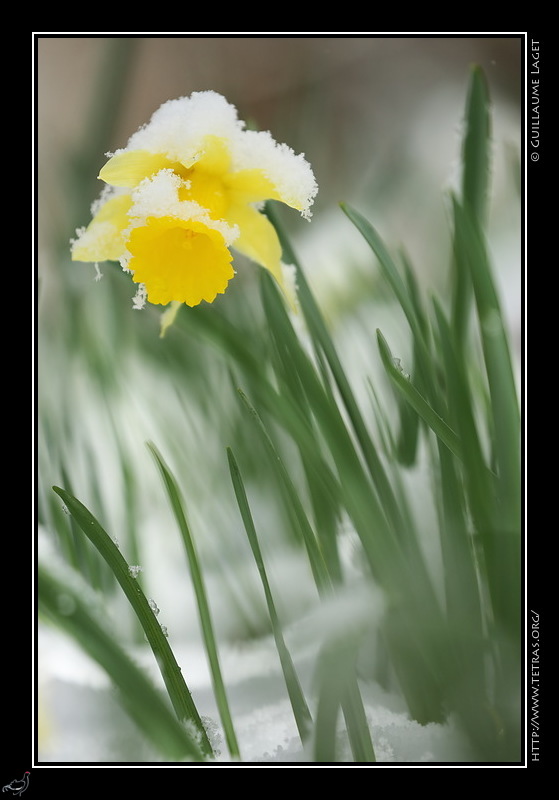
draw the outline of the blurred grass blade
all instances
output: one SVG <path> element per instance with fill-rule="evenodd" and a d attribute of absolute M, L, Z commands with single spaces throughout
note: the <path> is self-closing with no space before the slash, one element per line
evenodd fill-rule
<path fill-rule="evenodd" d="M 304 390 L 305 402 L 315 418 L 323 440 L 330 452 L 337 469 L 343 489 L 349 491 L 353 495 L 352 506 L 367 507 L 368 529 L 374 515 L 380 530 L 385 529 L 388 536 L 395 536 L 397 531 L 404 531 L 401 512 L 382 463 L 371 440 L 328 332 L 310 291 L 302 288 L 306 285 L 300 272 L 300 295 L 302 305 L 309 302 L 309 313 L 318 329 L 318 345 L 323 346 L 343 399 L 347 414 L 352 421 L 353 433 L 348 426 L 340 404 L 324 386 L 312 364 L 297 339 L 283 306 L 279 301 L 279 293 L 269 276 L 263 273 L 263 294 L 271 326 L 277 326 L 288 346 L 292 369 L 297 372 Z M 347 387 L 347 393 L 344 399 L 342 387 Z"/>
<path fill-rule="evenodd" d="M 205 756 L 212 756 L 213 752 L 204 727 L 170 646 L 137 580 L 132 576 L 129 566 L 116 545 L 94 517 L 83 504 L 62 488 L 52 487 L 63 501 L 71 514 L 87 537 L 92 542 L 113 572 L 136 614 L 154 654 L 179 721 L 190 721 L 200 739 L 202 751 Z"/>
<path fill-rule="evenodd" d="M 466 257 L 474 289 L 478 320 L 491 401 L 492 419 L 495 441 L 495 455 L 500 480 L 502 504 L 507 526 L 513 529 L 519 528 L 521 491 L 520 468 L 520 415 L 512 361 L 498 297 L 484 241 L 468 210 L 462 207 L 455 199 L 454 206 L 457 238 Z"/>
<path fill-rule="evenodd" d="M 417 413 L 409 403 L 404 400 L 399 393 L 397 399 L 399 410 L 399 431 L 397 444 L 393 451 L 400 463 L 407 467 L 412 467 L 416 459 L 419 440 L 420 424 L 420 419 Z"/>
<path fill-rule="evenodd" d="M 342 700 L 342 707 L 351 748 L 354 758 L 354 763 L 376 763 L 376 756 L 357 679 L 350 671 L 348 678 L 348 685 Z"/>
<path fill-rule="evenodd" d="M 495 615 L 502 627 L 513 640 L 518 642 L 521 635 L 521 506 L 522 497 L 520 437 L 521 432 L 519 407 L 511 356 L 499 302 L 484 241 L 470 213 L 455 200 L 454 204 L 457 240 L 463 252 L 472 279 L 484 361 L 490 397 L 489 426 L 493 451 L 491 456 L 495 463 L 497 498 L 495 504 L 495 525 L 493 537 L 487 541 L 485 551 L 491 582 L 492 601 Z"/>
<path fill-rule="evenodd" d="M 437 391 L 436 360 L 430 346 L 429 325 L 419 297 L 419 289 L 407 258 L 404 255 L 404 280 L 379 234 L 367 219 L 346 204 L 342 204 L 342 209 L 360 232 L 376 255 L 383 274 L 391 287 L 404 313 L 413 336 L 414 365 L 420 387 L 427 398 L 435 398 Z"/>
<path fill-rule="evenodd" d="M 337 734 L 337 726 L 340 709 L 343 711 L 348 736 L 355 763 L 376 763 L 376 757 L 355 673 L 356 642 L 348 640 L 344 641 L 332 641 L 322 648 L 317 666 L 318 698 L 314 738 L 314 761 L 318 763 L 334 763 L 338 761 Z"/>
<path fill-rule="evenodd" d="M 462 152 L 462 201 L 481 231 L 485 224 L 488 193 L 490 153 L 489 148 L 491 127 L 488 90 L 483 71 L 477 66 L 473 66 L 471 73 L 465 112 L 465 129 Z M 472 291 L 471 277 L 459 243 L 455 239 L 454 250 L 453 326 L 460 342 L 464 347 L 467 342 L 467 329 L 471 309 Z"/>
<path fill-rule="evenodd" d="M 204 757 L 197 744 L 150 681 L 118 643 L 109 619 L 103 622 L 98 614 L 92 610 L 93 603 L 87 592 L 88 587 L 76 588 L 76 574 L 71 574 L 71 580 L 63 581 L 44 566 L 40 565 L 37 572 L 38 606 L 39 614 L 65 631 L 104 669 L 118 690 L 122 704 L 130 716 L 161 754 L 172 761 L 182 761 L 186 760 L 203 761 Z"/>
<path fill-rule="evenodd" d="M 152 454 L 161 473 L 171 506 L 181 533 L 186 552 L 192 579 L 203 637 L 210 668 L 215 696 L 227 743 L 231 756 L 236 759 L 240 756 L 239 747 L 234 727 L 224 682 L 222 676 L 214 630 L 203 577 L 194 541 L 187 522 L 180 493 L 175 479 L 158 450 L 152 443 L 148 443 L 148 447 Z"/>
<path fill-rule="evenodd" d="M 389 376 L 396 387 L 424 421 L 439 438 L 456 456 L 462 460 L 462 449 L 457 435 L 435 411 L 411 383 L 397 367 L 388 345 L 381 332 L 377 329 L 377 336 L 382 362 Z"/>
<path fill-rule="evenodd" d="M 322 671 L 327 673 L 321 675 L 319 685 L 313 746 L 313 761 L 317 763 L 336 763 L 336 751 L 337 723 L 340 707 L 340 700 L 336 691 L 337 686 L 331 670 L 326 672 L 323 667 Z"/>
<path fill-rule="evenodd" d="M 485 219 L 488 196 L 489 168 L 489 147 L 491 128 L 488 88 L 483 71 L 479 66 L 475 65 L 472 69 L 466 107 L 465 119 L 466 127 L 463 143 L 463 151 L 462 198 L 464 203 L 470 210 L 475 219 L 482 225 Z"/>
<path fill-rule="evenodd" d="M 313 343 L 318 363 L 321 368 L 323 379 L 323 387 L 328 403 L 337 409 L 324 364 L 325 359 L 334 379 L 372 479 L 382 499 L 385 508 L 395 526 L 401 527 L 401 518 L 398 506 L 377 450 L 368 430 L 328 329 L 318 305 L 308 284 L 303 270 L 297 259 L 289 241 L 283 231 L 271 206 L 270 215 L 278 233 L 286 258 L 297 268 L 297 290 L 300 303 Z M 264 288 L 271 288 L 270 276 L 264 275 Z"/>
<path fill-rule="evenodd" d="M 399 404 L 400 426 L 397 448 L 395 452 L 399 462 L 406 466 L 411 466 L 415 463 L 419 441 L 420 423 L 420 418 L 413 408 L 399 395 L 398 400 Z M 429 323 L 420 298 L 419 288 L 415 275 L 405 254 L 402 254 L 407 289 L 412 304 L 418 324 L 427 342 L 429 334 Z M 429 397 L 427 390 L 429 377 L 423 380 L 420 347 L 415 339 L 413 345 L 413 367 L 411 371 L 415 384 L 420 392 Z M 431 382 L 431 396 L 433 393 L 433 386 Z"/>
<path fill-rule="evenodd" d="M 416 339 L 421 346 L 425 347 L 423 324 L 418 318 L 412 297 L 389 252 L 377 231 L 369 221 L 354 209 L 345 203 L 340 206 L 344 212 L 360 232 L 376 255 L 383 273 L 402 308 Z"/>
<path fill-rule="evenodd" d="M 247 535 L 260 576 L 264 591 L 273 633 L 297 727 L 303 745 L 307 741 L 312 730 L 312 719 L 293 663 L 285 642 L 280 621 L 277 613 L 256 532 L 241 474 L 235 458 L 229 447 L 227 451 L 230 472 L 235 494 Z"/>
<path fill-rule="evenodd" d="M 491 532 L 495 521 L 492 517 L 494 506 L 494 476 L 487 464 L 483 454 L 481 442 L 476 423 L 476 410 L 474 406 L 472 392 L 463 352 L 456 346 L 452 331 L 439 302 L 435 299 L 434 306 L 439 334 L 439 346 L 443 359 L 448 408 L 451 422 L 458 432 L 464 463 L 464 470 L 470 510 L 480 537 Z"/>
<path fill-rule="evenodd" d="M 285 489 L 294 520 L 301 532 L 301 536 L 306 547 L 310 565 L 318 590 L 323 591 L 330 586 L 330 581 L 324 560 L 318 545 L 315 534 L 309 522 L 303 506 L 287 470 L 261 418 L 244 393 L 238 389 L 239 395 L 248 410 L 262 437 L 269 451 L 275 471 Z"/>

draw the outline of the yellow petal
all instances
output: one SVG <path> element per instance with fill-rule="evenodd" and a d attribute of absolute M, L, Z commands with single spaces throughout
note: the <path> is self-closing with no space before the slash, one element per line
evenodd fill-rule
<path fill-rule="evenodd" d="M 188 170 L 187 183 L 179 189 L 179 200 L 194 201 L 207 211 L 213 219 L 221 219 L 226 218 L 229 205 L 229 198 L 221 178 L 217 175 L 199 169 L 197 163 L 194 168 Z"/>
<path fill-rule="evenodd" d="M 180 174 L 185 170 L 180 163 L 173 161 L 163 154 L 139 150 L 122 152 L 112 157 L 100 171 L 99 177 L 107 183 L 114 186 L 132 188 L 138 185 L 144 178 L 152 176 L 162 169 L 169 168 Z"/>
<path fill-rule="evenodd" d="M 124 194 L 113 197 L 104 203 L 87 228 L 72 246 L 72 261 L 95 262 L 119 260 L 125 249 L 125 240 L 123 232 L 129 225 L 128 212 L 132 203 L 131 195 Z"/>
<path fill-rule="evenodd" d="M 283 197 L 279 193 L 272 182 L 265 176 L 262 170 L 256 168 L 240 170 L 227 176 L 226 181 L 227 186 L 237 202 L 245 204 L 259 202 L 271 199 L 282 201 Z"/>
<path fill-rule="evenodd" d="M 231 163 L 231 157 L 229 148 L 225 139 L 214 135 L 207 135 L 204 139 L 202 148 L 196 160 L 195 167 L 209 173 L 222 176 L 229 171 Z"/>
<path fill-rule="evenodd" d="M 229 193 L 224 181 L 230 166 L 231 158 L 228 146 L 224 139 L 213 135 L 207 135 L 204 140 L 203 147 L 198 153 L 188 169 L 184 170 L 183 176 L 186 182 L 179 192 L 179 199 L 194 201 L 207 210 L 212 218 L 217 219 L 226 218 L 229 205 Z"/>
<path fill-rule="evenodd" d="M 219 293 L 223 293 L 234 274 L 231 264 L 232 256 L 226 245 L 222 235 L 216 230 L 194 220 L 183 220 L 172 217 L 150 217 L 143 226 L 132 229 L 126 247 L 132 256 L 127 266 L 133 271 L 133 281 L 146 286 L 148 302 L 165 305 L 173 301 L 193 306 L 197 305 L 203 300 L 211 303 Z"/>
<path fill-rule="evenodd" d="M 275 229 L 266 217 L 252 206 L 236 204 L 229 209 L 227 222 L 238 225 L 240 234 L 233 244 L 234 248 L 270 271 L 283 288 L 283 281 L 281 265 L 282 249 Z"/>

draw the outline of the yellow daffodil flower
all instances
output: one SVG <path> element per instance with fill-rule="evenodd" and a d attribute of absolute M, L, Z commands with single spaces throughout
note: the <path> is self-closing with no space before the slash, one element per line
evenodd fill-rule
<path fill-rule="evenodd" d="M 228 250 L 229 246 L 268 269 L 283 287 L 281 248 L 275 229 L 260 209 L 266 200 L 278 200 L 298 210 L 307 218 L 317 189 L 312 171 L 304 157 L 275 142 L 269 133 L 250 131 L 237 118 L 237 110 L 216 92 L 201 92 L 163 104 L 148 123 L 131 137 L 126 148 L 113 154 L 98 175 L 107 184 L 88 228 L 80 232 L 72 247 L 72 260 L 93 262 L 115 260 L 132 273 L 133 280 L 144 287 L 149 303 L 195 305 L 204 300 L 210 302 L 223 291 L 234 274 Z"/>
<path fill-rule="evenodd" d="M 235 249 L 270 270 L 278 282 L 282 284 L 281 259 L 281 248 L 274 227 L 255 205 L 270 199 L 283 200 L 273 183 L 260 169 L 244 169 L 236 171 L 232 170 L 231 155 L 223 138 L 208 134 L 203 141 L 201 150 L 190 167 L 161 156 L 138 150 L 130 151 L 113 156 L 101 170 L 100 177 L 110 185 L 133 189 L 144 179 L 152 176 L 162 169 L 170 169 L 184 181 L 179 193 L 181 199 L 194 201 L 207 210 L 213 219 L 223 219 L 238 226 L 240 233 L 234 244 Z"/>

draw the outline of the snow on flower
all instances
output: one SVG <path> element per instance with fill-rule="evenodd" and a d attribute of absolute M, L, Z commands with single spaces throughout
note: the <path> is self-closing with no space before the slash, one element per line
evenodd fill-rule
<path fill-rule="evenodd" d="M 224 291 L 234 275 L 230 247 L 269 270 L 289 295 L 290 289 L 284 275 L 281 247 L 275 229 L 261 210 L 266 200 L 282 201 L 309 219 L 317 187 L 311 167 L 302 154 L 297 154 L 287 145 L 277 143 L 268 132 L 246 130 L 245 123 L 238 119 L 236 108 L 214 91 L 204 91 L 164 103 L 153 115 L 150 122 L 131 136 L 126 147 L 113 153 L 98 175 L 106 184 L 92 211 L 93 219 L 72 244 L 72 260 L 90 262 L 117 260 L 139 286 L 134 305 L 139 307 L 143 298 L 154 304 L 194 306 L 203 300 L 211 302 Z"/>

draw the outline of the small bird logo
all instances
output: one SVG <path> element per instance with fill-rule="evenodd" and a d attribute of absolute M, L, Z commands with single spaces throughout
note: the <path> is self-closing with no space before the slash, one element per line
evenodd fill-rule
<path fill-rule="evenodd" d="M 5 785 L 2 789 L 2 792 L 11 791 L 14 796 L 19 796 L 28 788 L 30 771 L 26 771 L 23 776 L 21 780 L 14 780 L 10 783 Z"/>

